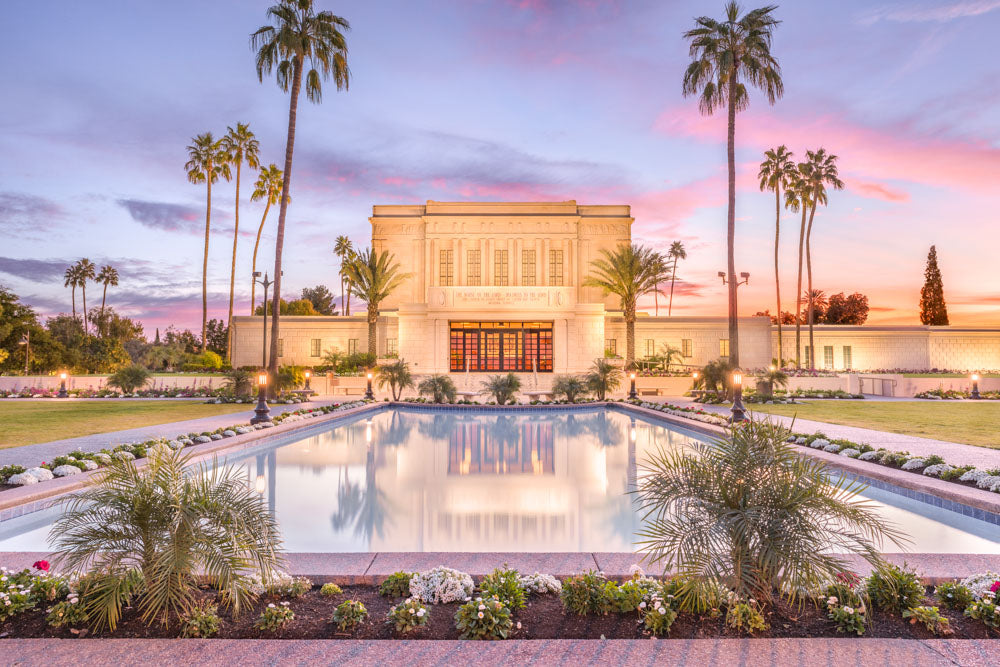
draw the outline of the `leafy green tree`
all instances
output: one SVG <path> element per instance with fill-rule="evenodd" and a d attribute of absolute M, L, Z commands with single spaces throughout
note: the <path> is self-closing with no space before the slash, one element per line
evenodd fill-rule
<path fill-rule="evenodd" d="M 920 307 L 920 319 L 922 324 L 936 326 L 947 326 L 949 321 L 943 288 L 942 276 L 937 261 L 936 247 L 932 245 L 929 250 L 925 272 L 925 283 L 921 290 Z"/>
<path fill-rule="evenodd" d="M 132 393 L 141 388 L 148 383 L 152 376 L 148 370 L 144 367 L 139 365 L 130 365 L 116 371 L 109 376 L 106 385 L 119 388 L 123 393 L 128 394 Z"/>
<path fill-rule="evenodd" d="M 251 46 L 256 52 L 256 71 L 260 82 L 274 70 L 279 88 L 290 93 L 289 115 L 278 225 L 276 235 L 273 304 L 279 312 L 273 317 L 269 369 L 273 377 L 277 371 L 280 322 L 281 268 L 287 208 L 289 200 L 298 98 L 304 79 L 307 99 L 315 104 L 322 101 L 322 80 L 331 76 L 338 90 L 348 89 L 350 74 L 347 63 L 347 43 L 342 32 L 351 29 L 348 21 L 327 11 L 316 12 L 313 0 L 282 0 L 266 10 L 272 25 L 262 26 L 251 35 Z"/>
<path fill-rule="evenodd" d="M 279 310 L 281 315 L 294 316 L 316 316 L 321 315 L 315 309 L 312 302 L 304 298 L 289 302 L 281 299 Z M 255 315 L 263 315 L 265 306 L 262 304 L 257 307 L 255 311 Z M 272 303 L 266 303 L 267 315 L 273 315 Z"/>
<path fill-rule="evenodd" d="M 184 166 L 189 181 L 193 184 L 206 183 L 206 218 L 203 263 L 202 293 L 203 299 L 202 336 L 201 350 L 207 349 L 207 277 L 211 212 L 211 196 L 212 186 L 221 177 L 227 181 L 231 179 L 229 156 L 224 147 L 221 139 L 216 140 L 210 131 L 196 136 L 187 148 L 188 160 Z"/>
<path fill-rule="evenodd" d="M 257 231 L 252 262 L 252 274 L 256 274 L 256 263 L 262 231 L 270 208 L 273 204 L 277 203 L 282 191 L 283 181 L 282 171 L 273 163 L 266 167 L 261 169 L 254 187 L 251 197 L 251 201 L 265 200 L 265 208 Z M 255 297 L 256 279 L 252 276 L 251 287 L 251 313 L 253 313 L 256 306 Z"/>
<path fill-rule="evenodd" d="M 818 459 L 801 456 L 785 441 L 790 431 L 769 421 L 751 421 L 710 443 L 693 443 L 690 448 L 656 449 L 643 464 L 637 493 L 647 524 L 640 532 L 640 548 L 655 563 L 691 582 L 717 582 L 735 591 L 742 599 L 753 598 L 768 606 L 778 594 L 796 603 L 812 598 L 815 592 L 834 582 L 837 574 L 856 568 L 847 555 L 857 556 L 877 570 L 885 565 L 879 550 L 885 539 L 901 546 L 906 540 L 894 526 L 883 519 L 876 504 L 857 495 L 866 487 Z M 694 591 L 690 588 L 682 592 L 682 606 Z"/>
<path fill-rule="evenodd" d="M 729 318 L 729 335 L 731 354 L 734 364 L 739 364 L 738 313 L 737 302 L 737 278 L 735 266 L 735 202 L 736 198 L 735 145 L 736 114 L 749 106 L 749 97 L 746 82 L 763 91 L 771 105 L 784 94 L 780 66 L 771 52 L 772 35 L 779 22 L 772 14 L 777 7 L 772 5 L 752 10 L 742 15 L 740 5 L 733 1 L 726 4 L 724 20 L 720 21 L 704 16 L 695 19 L 695 27 L 684 34 L 692 60 L 684 74 L 682 88 L 684 96 L 698 95 L 700 113 L 710 115 L 724 107 L 728 113 L 727 157 L 728 161 L 728 207 L 727 230 Z"/>
<path fill-rule="evenodd" d="M 21 302 L 19 297 L 9 289 L 0 284 L 0 348 L 7 353 L 4 360 L 0 361 L 0 370 L 7 373 L 24 371 L 26 356 L 28 352 L 27 346 L 22 344 L 27 335 L 30 339 L 29 372 L 46 371 L 57 369 L 62 365 L 65 351 L 61 343 L 53 339 L 49 332 L 39 322 L 35 311 L 25 303 Z M 78 319 L 73 319 L 77 331 L 82 330 Z"/>
<path fill-rule="evenodd" d="M 402 272 L 400 264 L 395 261 L 395 256 L 384 250 L 378 254 L 371 248 L 366 248 L 349 260 L 345 267 L 345 274 L 350 283 L 350 288 L 357 297 L 366 303 L 367 309 L 368 337 L 368 354 L 377 355 L 377 330 L 376 326 L 381 302 L 403 283 L 411 274 Z"/>
<path fill-rule="evenodd" d="M 96 282 L 103 284 L 102 299 L 100 313 L 100 317 L 101 325 L 97 327 L 99 332 L 104 335 L 105 329 L 103 328 L 107 289 L 109 285 L 112 286 L 118 286 L 119 282 L 119 274 L 116 268 L 109 265 L 103 265 L 97 275 Z"/>
<path fill-rule="evenodd" d="M 342 306 L 345 316 L 350 316 L 350 290 L 345 291 L 345 286 L 346 274 L 345 269 L 347 260 L 351 258 L 354 254 L 354 249 L 351 241 L 346 235 L 341 235 L 336 238 L 334 248 L 334 253 L 339 259 L 340 263 L 340 267 L 338 271 L 341 281 L 341 290 Z"/>
<path fill-rule="evenodd" d="M 392 363 L 380 365 L 376 370 L 376 380 L 380 389 L 384 388 L 387 384 L 390 388 L 393 401 L 399 400 L 402 391 L 409 387 L 413 387 L 414 383 L 408 363 L 401 359 Z"/>
<path fill-rule="evenodd" d="M 765 159 L 761 162 L 758 177 L 761 191 L 773 191 L 775 195 L 776 210 L 774 256 L 774 264 L 777 308 L 776 312 L 781 313 L 781 299 L 779 266 L 780 222 L 782 203 L 781 191 L 797 177 L 797 169 L 792 157 L 793 153 L 783 144 L 776 148 L 765 151 Z M 776 317 L 778 340 L 779 357 L 783 354 L 782 331 L 782 324 L 781 319 Z"/>
<path fill-rule="evenodd" d="M 574 375 L 562 375 L 555 378 L 552 387 L 553 396 L 562 396 L 568 403 L 574 403 L 588 392 L 588 384 L 584 379 Z"/>
<path fill-rule="evenodd" d="M 227 326 L 227 332 L 232 330 L 232 323 L 235 283 L 235 276 L 237 249 L 239 229 L 239 214 L 241 175 L 242 166 L 244 161 L 250 169 L 255 170 L 259 168 L 259 142 L 247 124 L 238 122 L 235 128 L 228 126 L 226 135 L 221 139 L 222 149 L 227 153 L 230 165 L 236 165 L 234 233 L 234 237 L 231 264 L 231 272 Z M 231 358 L 228 338 L 223 352 L 227 358 Z"/>
<path fill-rule="evenodd" d="M 626 325 L 626 353 L 625 362 L 626 368 L 633 368 L 635 359 L 635 323 L 638 298 L 658 289 L 658 284 L 665 281 L 670 275 L 665 260 L 661 254 L 647 247 L 635 244 L 621 244 L 612 251 L 601 249 L 602 258 L 592 261 L 591 270 L 583 285 L 601 288 L 605 295 L 614 294 L 619 297 Z"/>
<path fill-rule="evenodd" d="M 504 405 L 513 402 L 517 393 L 521 387 L 521 380 L 513 373 L 508 373 L 505 375 L 499 375 L 491 376 L 482 382 L 482 387 L 481 394 L 493 396 L 498 405 Z"/>
<path fill-rule="evenodd" d="M 164 331 L 164 342 L 169 345 L 177 344 L 181 346 L 186 353 L 194 353 L 198 351 L 200 347 L 200 342 L 196 336 L 189 330 L 185 330 L 181 331 L 176 329 L 171 325 Z"/>
<path fill-rule="evenodd" d="M 857 292 L 847 296 L 842 292 L 829 296 L 824 323 L 828 324 L 859 325 L 863 324 L 867 319 L 869 311 L 868 297 Z"/>
<path fill-rule="evenodd" d="M 202 464 L 189 474 L 190 458 L 179 451 L 153 450 L 144 467 L 118 459 L 100 472 L 88 487 L 65 500 L 65 510 L 49 533 L 56 555 L 56 563 L 68 571 L 88 571 L 92 584 L 82 598 L 92 622 L 99 628 L 116 629 L 123 609 L 135 599 L 144 621 L 168 623 L 194 608 L 201 577 L 220 592 L 221 603 L 237 614 L 255 601 L 255 578 L 268 584 L 281 566 L 281 540 L 278 527 L 261 496 L 248 485 L 245 472 L 237 468 Z"/>
<path fill-rule="evenodd" d="M 140 322 L 118 314 L 110 305 L 102 309 L 92 309 L 91 320 L 97 330 L 103 337 L 115 339 L 124 343 L 137 340 L 144 340 L 144 331 L 143 326 Z"/>
<path fill-rule="evenodd" d="M 318 315 L 329 316 L 336 315 L 336 307 L 334 303 L 334 296 L 325 285 L 317 285 L 316 287 L 310 288 L 303 288 L 301 294 L 301 298 L 311 302 L 314 309 Z"/>
<path fill-rule="evenodd" d="M 220 319 L 213 318 L 208 322 L 206 330 L 208 341 L 207 349 L 216 353 L 225 358 L 227 351 L 229 336 L 229 327 Z"/>
<path fill-rule="evenodd" d="M 457 395 L 457 390 L 451 378 L 445 374 L 435 374 L 426 378 L 420 382 L 417 388 L 420 395 L 431 395 L 434 403 L 454 403 Z"/>
<path fill-rule="evenodd" d="M 606 400 L 607 394 L 617 389 L 621 384 L 623 377 L 622 371 L 615 365 L 603 358 L 599 358 L 594 361 L 590 371 L 585 378 L 586 383 L 590 392 L 594 394 L 597 400 L 602 401 Z"/>

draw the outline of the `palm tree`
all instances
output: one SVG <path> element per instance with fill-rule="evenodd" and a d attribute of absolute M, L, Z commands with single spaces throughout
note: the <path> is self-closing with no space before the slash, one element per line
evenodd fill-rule
<path fill-rule="evenodd" d="M 272 329 L 269 371 L 273 376 L 277 371 L 281 288 L 281 267 L 287 208 L 289 201 L 298 99 L 304 78 L 307 100 L 319 104 L 322 99 L 322 79 L 332 77 L 338 90 L 348 89 L 350 74 L 347 63 L 348 48 L 342 32 L 350 29 L 349 21 L 326 11 L 316 12 L 312 0 L 282 0 L 268 8 L 267 14 L 273 25 L 262 26 L 251 35 L 251 48 L 256 49 L 256 71 L 260 82 L 274 70 L 278 86 L 284 91 L 290 91 L 289 114 L 282 188 L 276 237 Z"/>
<path fill-rule="evenodd" d="M 259 169 L 259 143 L 248 124 L 238 122 L 235 129 L 231 126 L 227 127 L 227 133 L 222 139 L 222 146 L 228 155 L 230 165 L 235 165 L 236 171 L 235 213 L 234 222 L 234 237 L 231 264 L 231 272 L 227 326 L 229 334 L 227 342 L 227 360 L 231 358 L 232 323 L 235 281 L 236 258 L 239 227 L 239 209 L 240 199 L 241 169 L 244 162 L 252 169 Z"/>
<path fill-rule="evenodd" d="M 202 289 L 203 295 L 202 346 L 201 351 L 205 352 L 207 345 L 207 277 L 211 208 L 211 186 L 221 177 L 230 180 L 231 174 L 228 158 L 221 141 L 214 138 L 211 132 L 196 136 L 187 148 L 189 158 L 185 166 L 189 182 L 195 184 L 206 183 L 206 218 L 204 248 Z"/>
<path fill-rule="evenodd" d="M 484 395 L 493 396 L 498 405 L 504 405 L 508 403 L 512 403 L 521 387 L 521 380 L 513 373 L 508 373 L 505 375 L 497 375 L 489 377 L 481 383 L 482 388 L 480 393 Z"/>
<path fill-rule="evenodd" d="M 699 95 L 699 111 L 707 116 L 724 107 L 728 112 L 727 156 L 728 160 L 728 217 L 727 222 L 729 339 L 732 361 L 739 366 L 737 287 L 734 252 L 735 244 L 735 124 L 737 112 L 745 110 L 749 104 L 749 95 L 744 81 L 763 91 L 771 105 L 784 94 L 779 62 L 771 53 L 772 34 L 779 21 L 772 16 L 777 6 L 771 5 L 749 11 L 741 16 L 741 7 L 734 0 L 725 6 L 725 20 L 717 21 L 709 17 L 695 18 L 696 27 L 685 33 L 692 61 L 685 71 L 682 90 L 684 95 Z"/>
<path fill-rule="evenodd" d="M 104 314 L 106 299 L 107 286 L 118 286 L 119 282 L 119 275 L 117 270 L 113 267 L 109 265 L 101 266 L 100 272 L 97 274 L 96 281 L 103 284 L 102 303 L 100 312 L 101 316 L 101 322 L 104 323 Z"/>
<path fill-rule="evenodd" d="M 345 291 L 345 274 L 344 270 L 345 262 L 353 255 L 354 251 L 352 243 L 347 236 L 341 235 L 335 239 L 334 253 L 340 258 L 340 267 L 339 271 L 341 282 L 342 310 L 345 316 L 350 316 L 350 296 L 349 291 Z"/>
<path fill-rule="evenodd" d="M 415 385 L 410 370 L 408 363 L 401 359 L 392 363 L 378 366 L 376 373 L 376 379 L 380 389 L 388 384 L 391 390 L 392 398 L 395 401 L 399 400 L 402 391 Z"/>
<path fill-rule="evenodd" d="M 79 279 L 79 283 L 82 293 L 83 317 L 84 332 L 86 336 L 88 332 L 88 314 L 86 302 L 86 285 L 89 280 L 96 280 L 96 267 L 88 258 L 83 258 L 76 263 Z"/>
<path fill-rule="evenodd" d="M 780 219 L 782 205 L 781 196 L 781 190 L 785 187 L 796 177 L 796 167 L 791 158 L 792 154 L 784 144 L 775 149 L 767 150 L 758 175 L 761 191 L 770 190 L 775 192 L 776 213 L 774 259 L 776 294 L 778 319 L 778 366 L 782 366 L 783 349 L 782 345 L 781 304 L 779 263 Z"/>
<path fill-rule="evenodd" d="M 563 396 L 570 403 L 575 403 L 578 398 L 584 396 L 588 391 L 588 386 L 584 378 L 574 375 L 562 375 L 556 377 L 552 385 L 552 391 L 554 396 Z"/>
<path fill-rule="evenodd" d="M 421 381 L 417 387 L 419 395 L 430 394 L 434 403 L 454 403 L 457 395 L 457 390 L 453 381 L 447 374 L 434 374 Z"/>
<path fill-rule="evenodd" d="M 584 286 L 600 287 L 605 295 L 612 294 L 619 296 L 626 324 L 626 368 L 633 368 L 635 356 L 635 326 L 637 301 L 642 296 L 656 290 L 659 283 L 665 281 L 668 276 L 669 270 L 662 255 L 647 247 L 635 244 L 621 244 L 613 251 L 602 249 L 603 258 L 592 262 L 592 273 L 584 280 Z"/>
<path fill-rule="evenodd" d="M 800 164 L 795 175 L 786 183 L 785 200 L 786 207 L 793 212 L 801 212 L 801 216 L 798 255 L 798 266 L 796 295 L 795 336 L 795 360 L 796 368 L 801 368 L 801 326 L 802 282 L 804 247 L 807 213 L 809 207 L 811 190 L 802 170 L 803 165 Z"/>
<path fill-rule="evenodd" d="M 814 317 L 813 313 L 814 305 L 811 299 L 813 293 L 812 282 L 810 238 L 815 214 L 818 204 L 827 205 L 827 185 L 839 191 L 844 188 L 844 184 L 839 178 L 836 155 L 828 154 L 825 149 L 821 148 L 816 151 L 807 151 L 807 163 L 808 167 L 805 172 L 807 183 L 811 190 L 811 203 L 809 219 L 806 235 L 806 252 L 808 283 L 808 292 L 810 299 L 808 310 L 809 343 L 811 368 L 815 368 L 815 351 L 813 333 Z"/>
<path fill-rule="evenodd" d="M 614 391 L 621 383 L 623 376 L 622 371 L 616 366 L 603 358 L 599 358 L 594 361 L 591 371 L 587 375 L 585 379 L 589 390 L 593 393 L 598 401 L 605 401 L 607 393 Z"/>
<path fill-rule="evenodd" d="M 283 178 L 282 171 L 273 163 L 260 170 L 251 198 L 252 201 L 266 200 L 265 207 L 256 237 L 253 255 L 252 268 L 252 274 L 256 274 L 256 263 L 262 231 L 271 205 L 277 203 L 283 187 Z M 254 314 L 256 280 L 252 278 L 250 314 Z"/>
<path fill-rule="evenodd" d="M 75 290 L 80 284 L 80 279 L 78 266 L 74 264 L 67 268 L 64 273 L 64 287 L 71 287 L 72 311 L 73 319 L 76 320 L 75 299 Z"/>
<path fill-rule="evenodd" d="M 671 281 L 671 286 L 668 309 L 668 316 L 672 315 L 672 301 L 676 276 L 676 272 L 678 260 L 687 258 L 686 250 L 681 241 L 673 241 L 668 252 L 667 257 L 673 260 L 670 277 Z"/>
<path fill-rule="evenodd" d="M 374 358 L 377 354 L 376 327 L 380 303 L 392 293 L 411 274 L 400 272 L 400 265 L 392 254 L 387 251 L 376 253 L 372 248 L 367 248 L 348 261 L 345 270 L 351 289 L 357 297 L 367 304 L 368 341 L 368 353 Z"/>

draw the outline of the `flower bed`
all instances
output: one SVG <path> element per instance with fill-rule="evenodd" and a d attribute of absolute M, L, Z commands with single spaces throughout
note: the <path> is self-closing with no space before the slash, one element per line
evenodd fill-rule
<path fill-rule="evenodd" d="M 973 400 L 971 396 L 971 392 L 963 390 L 943 389 L 939 388 L 918 393 L 913 397 L 920 399 L 939 400 Z M 978 400 L 1000 400 L 1000 391 L 981 391 Z"/>
<path fill-rule="evenodd" d="M 665 403 L 650 403 L 631 399 L 628 403 L 659 412 L 702 422 L 718 426 L 728 426 L 729 420 L 719 415 L 701 409 L 688 407 L 683 407 Z"/>
<path fill-rule="evenodd" d="M 237 618 L 224 608 L 214 591 L 200 589 L 195 609 L 170 626 L 142 620 L 139 605 L 128 606 L 115 632 L 90 628 L 87 617 L 88 599 L 78 579 L 44 571 L 0 572 L 0 598 L 10 602 L 0 605 L 1 629 L 7 637 L 160 637 L 326 639 L 604 639 L 724 637 L 882 637 L 925 639 L 940 635 L 961 638 L 995 638 L 1000 620 L 996 610 L 999 574 L 985 573 L 930 589 L 921 586 L 912 572 L 892 567 L 889 572 L 904 593 L 890 598 L 883 594 L 885 580 L 861 579 L 848 573 L 813 595 L 814 603 L 798 607 L 779 602 L 766 610 L 752 600 L 741 600 L 721 589 L 712 589 L 703 611 L 696 612 L 681 603 L 682 580 L 650 578 L 638 573 L 624 582 L 609 581 L 602 573 L 588 572 L 559 581 L 547 575 L 521 576 L 514 570 L 499 570 L 475 583 L 466 573 L 455 573 L 452 578 L 467 579 L 473 590 L 442 603 L 422 602 L 407 590 L 384 592 L 377 586 L 314 587 L 307 579 L 296 578 L 297 587 L 260 587 L 258 599 Z M 516 583 L 539 577 L 554 581 L 557 586 L 529 588 Z"/>
<path fill-rule="evenodd" d="M 0 491 L 51 480 L 55 477 L 65 477 L 105 467 L 116 458 L 141 459 L 146 457 L 151 449 L 165 447 L 175 450 L 232 437 L 271 427 L 281 423 L 298 421 L 352 408 L 365 404 L 363 400 L 311 409 L 286 412 L 274 417 L 271 422 L 252 425 L 246 423 L 233 425 L 199 433 L 181 434 L 172 439 L 162 438 L 149 440 L 139 443 L 123 443 L 110 449 L 106 448 L 96 452 L 73 451 L 30 468 L 14 464 L 0 468 L 0 482 L 4 487 Z"/>

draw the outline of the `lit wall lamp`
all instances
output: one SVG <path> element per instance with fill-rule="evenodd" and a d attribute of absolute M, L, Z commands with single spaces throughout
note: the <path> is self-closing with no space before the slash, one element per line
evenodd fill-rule
<path fill-rule="evenodd" d="M 64 371 L 59 374 L 60 380 L 60 388 L 58 394 L 57 393 L 58 398 L 68 398 L 67 383 L 68 373 Z"/>
<path fill-rule="evenodd" d="M 636 382 L 636 374 L 634 371 L 629 374 L 630 380 L 630 388 L 628 396 L 629 399 L 637 399 Z"/>
<path fill-rule="evenodd" d="M 978 382 L 980 376 L 976 373 L 972 373 L 971 378 L 972 384 L 971 399 L 977 400 L 981 398 L 979 390 Z"/>
<path fill-rule="evenodd" d="M 746 420 L 745 408 L 742 401 L 743 387 L 743 374 L 738 370 L 732 374 L 732 381 L 734 389 L 734 401 L 731 410 L 733 424 L 738 423 Z"/>
<path fill-rule="evenodd" d="M 268 375 L 266 371 L 262 371 L 257 375 L 258 393 L 258 401 L 255 410 L 255 415 L 250 421 L 251 424 L 263 423 L 272 421 L 269 412 L 269 408 L 266 402 L 266 389 L 268 381 Z"/>

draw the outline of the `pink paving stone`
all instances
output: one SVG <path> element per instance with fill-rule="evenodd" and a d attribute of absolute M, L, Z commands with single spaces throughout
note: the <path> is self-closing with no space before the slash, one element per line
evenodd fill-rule
<path fill-rule="evenodd" d="M 299 552 L 286 554 L 287 570 L 297 576 L 307 576 L 317 584 L 332 582 L 342 585 L 376 583 L 365 574 L 375 558 L 376 553 L 306 553 Z"/>
<path fill-rule="evenodd" d="M 393 572 L 402 571 L 423 571 L 442 565 L 468 573 L 474 576 L 482 576 L 505 564 L 524 573 L 540 572 L 560 576 L 566 576 L 597 568 L 596 563 L 591 553 L 468 553 L 456 552 L 400 553 L 379 552 L 368 571 L 367 575 L 379 581 Z"/>

